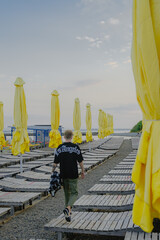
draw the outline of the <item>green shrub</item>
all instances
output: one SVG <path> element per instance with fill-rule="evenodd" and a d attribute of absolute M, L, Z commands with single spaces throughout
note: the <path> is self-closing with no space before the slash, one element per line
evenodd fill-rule
<path fill-rule="evenodd" d="M 131 130 L 130 132 L 140 132 L 142 129 L 142 121 L 139 121 Z"/>

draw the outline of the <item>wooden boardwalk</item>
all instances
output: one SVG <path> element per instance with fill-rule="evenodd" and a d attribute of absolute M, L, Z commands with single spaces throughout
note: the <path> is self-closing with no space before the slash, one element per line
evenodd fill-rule
<path fill-rule="evenodd" d="M 89 210 L 87 209 L 95 210 L 100 211 L 98 210 L 109 211 L 117 211 L 115 212 L 121 211 L 125 211 L 132 210 L 133 202 L 134 198 L 134 194 L 131 194 L 127 195 L 84 195 L 75 202 L 73 207 L 77 209 L 81 209 Z"/>
<path fill-rule="evenodd" d="M 62 240 L 62 232 L 70 233 L 88 234 L 92 235 L 119 236 L 125 236 L 126 229 L 127 230 L 138 230 L 138 227 L 133 224 L 132 219 L 132 213 L 131 211 L 127 211 L 125 212 L 114 213 L 108 212 L 103 213 L 101 212 L 73 212 L 72 215 L 72 221 L 69 223 L 65 221 L 63 214 L 58 217 L 57 219 L 53 219 L 52 221 L 45 225 L 45 229 L 49 230 L 49 229 L 55 232 L 58 232 L 58 240 Z"/>
<path fill-rule="evenodd" d="M 87 191 L 90 193 L 95 194 L 133 194 L 135 191 L 135 185 L 133 183 L 127 184 L 121 183 L 123 184 L 117 183 L 119 184 L 115 183 L 110 183 L 112 184 L 96 184 L 91 188 Z"/>

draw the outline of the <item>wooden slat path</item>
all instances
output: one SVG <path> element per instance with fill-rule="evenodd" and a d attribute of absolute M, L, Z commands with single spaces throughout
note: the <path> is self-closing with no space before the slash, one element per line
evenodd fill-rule
<path fill-rule="evenodd" d="M 131 175 L 132 173 L 132 169 L 129 169 L 125 170 L 112 170 L 108 172 L 108 174 L 117 175 Z"/>
<path fill-rule="evenodd" d="M 42 173 L 30 171 L 27 171 L 16 175 L 17 178 L 21 178 L 25 179 L 24 178 L 29 181 L 36 181 L 49 182 L 50 180 L 50 176 L 52 175 L 48 174 Z"/>
<path fill-rule="evenodd" d="M 125 235 L 125 236 L 124 240 L 160 240 L 160 233 L 156 233 L 154 232 L 150 233 L 140 232 L 135 232 L 131 231 L 133 232 L 127 232 Z"/>
<path fill-rule="evenodd" d="M 6 191 L 12 191 L 29 192 L 40 192 L 44 194 L 44 195 L 48 194 L 49 182 L 32 182 L 26 181 L 22 179 L 17 179 L 13 177 L 7 177 L 5 178 L 0 180 L 0 187 Z"/>
<path fill-rule="evenodd" d="M 13 212 L 13 211 L 19 209 L 23 209 L 28 205 L 32 205 L 33 201 L 40 198 L 41 197 L 41 193 L 32 193 L 26 192 L 28 193 L 16 192 L 4 192 L 0 191 L 0 206 L 8 206 L 12 207 L 12 214 Z"/>
<path fill-rule="evenodd" d="M 132 210 L 133 202 L 134 198 L 134 194 L 131 194 L 127 195 L 84 195 L 80 198 L 74 203 L 73 207 L 77 209 L 87 209 L 97 210 L 114 211 L 123 211 Z"/>
<path fill-rule="evenodd" d="M 131 194 L 135 192 L 135 185 L 133 183 L 127 184 L 121 183 L 123 184 L 117 183 L 119 184 L 115 183 L 107 184 L 109 183 L 105 184 L 96 184 L 88 190 L 89 193 L 96 194 Z"/>
<path fill-rule="evenodd" d="M 105 213 L 99 212 L 73 212 L 72 215 L 72 221 L 69 223 L 65 221 L 63 214 L 61 215 L 56 219 L 54 219 L 47 224 L 45 225 L 45 229 L 49 230 L 49 229 L 55 232 L 58 232 L 58 239 L 61 240 L 62 238 L 62 232 L 73 233 L 83 234 L 96 235 L 101 235 L 110 236 L 108 235 L 117 236 L 124 236 L 127 229 L 129 231 L 136 229 L 138 230 L 138 227 L 133 224 L 132 219 L 132 213 L 131 211 L 127 211 L 125 212 L 116 213 L 106 212 Z"/>
<path fill-rule="evenodd" d="M 113 183 L 113 182 L 116 183 L 131 183 L 131 175 L 126 176 L 120 175 L 104 175 L 100 180 L 100 182 Z"/>

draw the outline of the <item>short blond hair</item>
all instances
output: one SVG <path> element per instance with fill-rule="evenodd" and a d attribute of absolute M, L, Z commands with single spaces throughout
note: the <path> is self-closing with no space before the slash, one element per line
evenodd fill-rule
<path fill-rule="evenodd" d="M 66 130 L 64 133 L 64 138 L 67 139 L 67 140 L 72 138 L 73 137 L 73 133 L 72 130 Z"/>

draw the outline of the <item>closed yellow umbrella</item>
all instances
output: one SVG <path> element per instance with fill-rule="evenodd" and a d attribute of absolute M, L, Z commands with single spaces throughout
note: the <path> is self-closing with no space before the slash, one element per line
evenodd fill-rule
<path fill-rule="evenodd" d="M 86 135 L 86 141 L 88 142 L 92 141 L 92 134 L 91 130 L 92 126 L 92 122 L 91 109 L 91 105 L 88 103 L 86 106 L 86 126 L 87 130 Z"/>
<path fill-rule="evenodd" d="M 2 150 L 5 145 L 6 147 L 6 143 L 3 131 L 4 125 L 4 121 L 3 106 L 3 102 L 0 102 L 0 149 Z"/>
<path fill-rule="evenodd" d="M 107 118 L 107 114 L 105 112 L 104 117 L 104 129 L 105 137 L 109 136 L 108 135 L 108 127 L 107 129 L 108 125 Z"/>
<path fill-rule="evenodd" d="M 98 130 L 98 137 L 101 139 L 105 138 L 103 136 L 103 113 L 102 109 L 99 109 L 98 122 L 99 129 Z"/>
<path fill-rule="evenodd" d="M 106 137 L 105 136 L 105 113 L 106 112 L 102 111 L 102 138 Z"/>
<path fill-rule="evenodd" d="M 144 121 L 143 129 L 135 164 L 132 173 L 132 180 L 135 184 L 135 195 L 133 209 L 133 222 L 147 232 L 151 232 L 153 228 L 153 218 L 160 218 L 160 0 L 133 0 L 133 32 L 132 55 L 132 62 L 134 75 L 136 86 L 137 99 L 143 113 Z"/>
<path fill-rule="evenodd" d="M 51 126 L 52 130 L 51 130 L 49 135 L 50 137 L 49 147 L 53 148 L 57 148 L 62 142 L 61 136 L 59 131 L 58 131 L 60 120 L 60 112 L 59 101 L 59 97 L 58 99 L 59 94 L 55 89 L 52 93 L 51 102 Z"/>
<path fill-rule="evenodd" d="M 27 131 L 27 123 L 28 117 L 26 107 L 26 102 L 24 90 L 23 85 L 26 83 L 21 79 L 23 78 L 17 78 L 14 84 L 16 86 L 15 90 L 14 105 L 14 125 L 16 129 L 13 135 L 12 143 L 12 153 L 13 155 L 17 155 L 20 154 L 21 158 L 21 163 L 20 161 L 21 167 L 21 172 L 22 170 L 22 153 L 23 155 L 26 151 L 29 152 L 29 139 Z"/>
<path fill-rule="evenodd" d="M 114 133 L 113 120 L 113 115 L 111 115 L 111 134 Z"/>
<path fill-rule="evenodd" d="M 80 130 L 81 124 L 81 117 L 80 106 L 80 102 L 78 98 L 76 98 L 75 101 L 73 116 L 73 126 L 74 128 L 73 143 L 81 143 L 82 141 L 82 134 Z"/>

